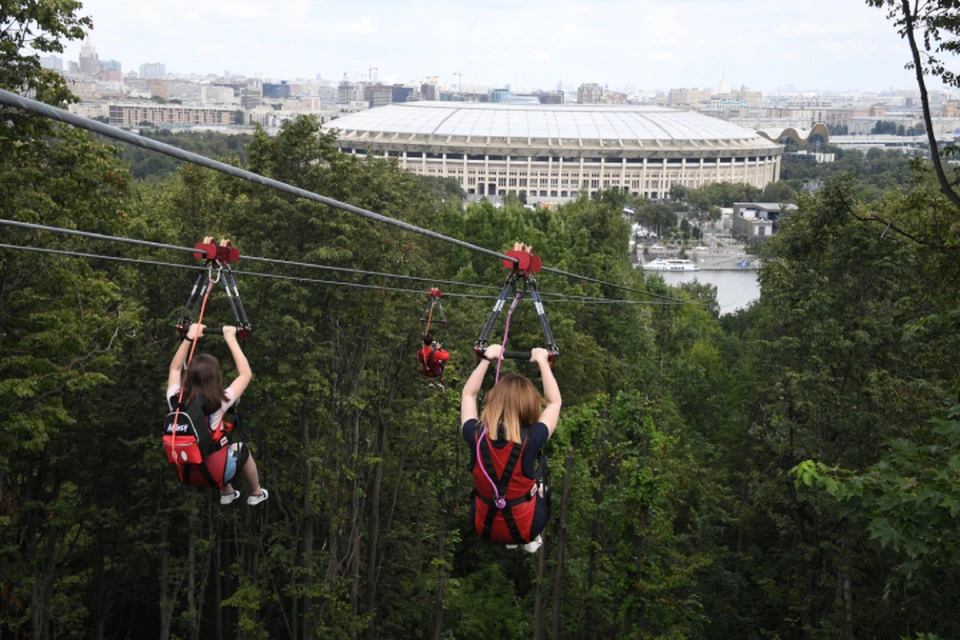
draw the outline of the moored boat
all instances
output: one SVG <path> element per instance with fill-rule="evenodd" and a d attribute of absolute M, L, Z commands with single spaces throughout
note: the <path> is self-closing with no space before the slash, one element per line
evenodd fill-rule
<path fill-rule="evenodd" d="M 686 259 L 658 257 L 651 262 L 643 264 L 644 270 L 657 271 L 699 271 L 699 267 L 691 261 Z"/>

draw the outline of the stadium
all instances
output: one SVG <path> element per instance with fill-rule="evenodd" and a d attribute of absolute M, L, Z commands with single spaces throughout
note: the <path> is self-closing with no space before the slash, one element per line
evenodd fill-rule
<path fill-rule="evenodd" d="M 675 183 L 693 188 L 716 182 L 746 183 L 761 189 L 779 177 L 782 148 L 751 130 L 697 113 L 657 107 L 622 105 L 541 105 L 490 103 L 415 102 L 394 104 L 344 116 L 328 123 L 325 127 L 338 130 L 340 152 L 361 156 L 372 155 L 396 159 L 401 167 L 421 175 L 455 178 L 470 196 L 502 196 L 511 192 L 525 195 L 531 202 L 560 203 L 575 199 L 584 191 L 591 195 L 600 189 L 619 189 L 656 200 L 665 197 Z"/>

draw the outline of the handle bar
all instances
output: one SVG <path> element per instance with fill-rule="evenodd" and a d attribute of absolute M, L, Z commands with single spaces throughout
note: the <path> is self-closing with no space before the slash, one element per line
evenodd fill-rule
<path fill-rule="evenodd" d="M 532 355 L 532 351 L 518 351 L 504 350 L 502 354 L 503 359 L 510 359 L 515 360 L 530 361 Z M 558 354 L 557 352 L 550 352 L 548 356 L 549 363 L 553 366 L 556 361 Z M 482 356 L 484 351 L 475 346 L 475 351 L 479 360 Z"/>
<path fill-rule="evenodd" d="M 242 342 L 250 334 L 251 330 L 250 326 L 237 326 L 237 336 Z M 203 331 L 203 336 L 214 335 L 223 335 L 222 327 L 205 327 Z M 186 338 L 187 332 L 187 327 L 178 326 L 177 328 L 182 337 Z"/>

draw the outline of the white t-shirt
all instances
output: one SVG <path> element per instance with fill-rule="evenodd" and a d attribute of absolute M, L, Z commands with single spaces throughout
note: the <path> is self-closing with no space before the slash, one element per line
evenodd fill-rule
<path fill-rule="evenodd" d="M 225 395 L 227 399 L 223 401 L 220 408 L 210 416 L 210 424 L 213 431 L 220 424 L 226 412 L 236 401 L 232 387 L 228 387 L 225 391 Z M 169 410 L 172 411 L 181 387 L 178 383 L 167 388 L 166 395 Z"/>

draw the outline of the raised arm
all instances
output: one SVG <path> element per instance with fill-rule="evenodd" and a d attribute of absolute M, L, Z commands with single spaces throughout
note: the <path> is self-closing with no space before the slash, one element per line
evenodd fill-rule
<path fill-rule="evenodd" d="M 531 354 L 531 360 L 539 364 L 546 406 L 541 414 L 540 421 L 546 425 L 551 436 L 555 430 L 558 422 L 562 401 L 559 388 L 549 363 L 549 353 L 543 348 L 534 348 Z"/>
<path fill-rule="evenodd" d="M 237 332 L 236 327 L 230 326 L 223 326 L 223 332 L 224 340 L 230 350 L 236 367 L 238 371 L 238 377 L 229 385 L 234 399 L 239 399 L 249 384 L 253 377 L 252 370 L 244 353 L 243 352 L 237 339 Z"/>
<path fill-rule="evenodd" d="M 461 426 L 468 420 L 480 418 L 477 405 L 477 398 L 491 359 L 495 360 L 500 357 L 501 345 L 491 345 L 485 350 L 484 355 L 486 359 L 480 361 L 474 371 L 465 383 L 461 396 Z"/>
<path fill-rule="evenodd" d="M 198 336 L 202 336 L 203 325 L 192 324 L 189 328 L 186 339 L 182 340 L 170 364 L 168 375 L 168 388 L 181 384 L 181 378 L 183 367 L 193 342 Z"/>

